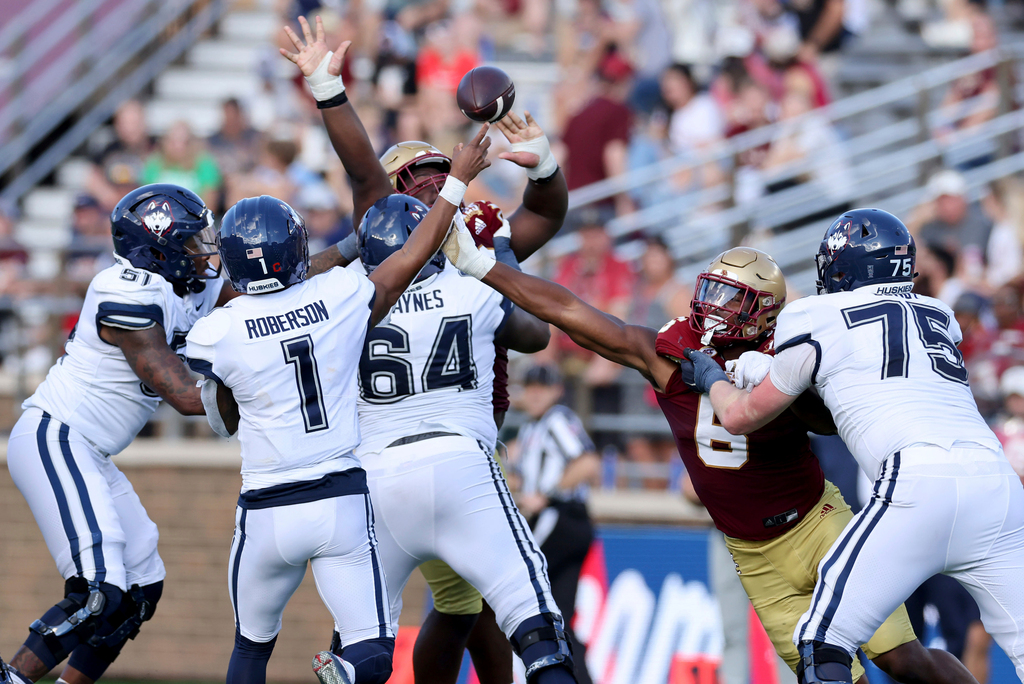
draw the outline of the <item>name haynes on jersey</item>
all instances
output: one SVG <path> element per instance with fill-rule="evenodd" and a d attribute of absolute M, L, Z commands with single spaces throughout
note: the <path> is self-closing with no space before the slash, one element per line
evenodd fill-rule
<path fill-rule="evenodd" d="M 440 289 L 436 289 L 430 292 L 408 292 L 402 295 L 394 306 L 393 313 L 410 313 L 424 311 L 431 311 L 444 307 L 444 302 L 442 298 Z"/>
<path fill-rule="evenodd" d="M 328 310 L 322 299 L 304 307 L 278 315 L 274 315 L 245 320 L 246 328 L 249 340 L 289 331 L 319 323 L 329 319 Z"/>

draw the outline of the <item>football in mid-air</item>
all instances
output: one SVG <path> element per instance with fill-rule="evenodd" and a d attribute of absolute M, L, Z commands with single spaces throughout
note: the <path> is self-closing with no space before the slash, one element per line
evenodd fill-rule
<path fill-rule="evenodd" d="M 505 116 L 512 108 L 515 97 L 515 86 L 508 74 L 501 69 L 493 66 L 481 66 L 468 71 L 461 80 L 457 90 L 457 103 L 463 114 L 473 121 L 493 123 Z"/>

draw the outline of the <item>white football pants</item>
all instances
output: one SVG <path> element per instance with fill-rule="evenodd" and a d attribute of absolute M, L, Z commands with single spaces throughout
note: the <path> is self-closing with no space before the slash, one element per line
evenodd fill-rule
<path fill-rule="evenodd" d="M 461 436 L 442 436 L 386 449 L 377 454 L 361 455 L 377 517 L 377 535 L 391 599 L 391 614 L 396 626 L 400 612 L 402 591 L 414 569 L 425 560 L 441 559 L 478 590 L 495 612 L 499 626 L 509 638 L 524 619 L 544 613 L 561 616 L 551 594 L 546 561 L 528 526 L 515 505 L 499 466 L 489 451 L 473 439 Z"/>
<path fill-rule="evenodd" d="M 254 509 L 236 508 L 236 524 L 229 565 L 229 589 L 238 631 L 250 641 L 265 643 L 276 637 L 281 628 L 283 610 L 303 579 L 309 561 L 320 596 L 333 617 L 343 645 L 376 638 L 393 637 L 386 584 L 374 538 L 374 512 L 367 494 L 351 494 L 302 503 Z"/>
<path fill-rule="evenodd" d="M 958 579 L 977 601 L 985 627 L 1013 661 L 1019 678 L 1024 682 L 1024 488 L 1001 452 L 979 447 L 958 447 L 948 450 L 928 445 L 901 450 L 885 461 L 868 505 L 853 519 L 819 564 L 819 577 L 811 605 L 796 627 L 793 641 L 822 641 L 853 653 L 924 580 L 939 572 Z"/>
<path fill-rule="evenodd" d="M 27 409 L 13 428 L 8 444 L 7 461 L 11 477 L 28 504 L 60 573 L 66 579 L 77 575 L 91 581 L 105 582 L 126 590 L 133 584 L 144 586 L 163 580 L 166 573 L 157 549 L 158 531 L 128 480 L 107 455 L 102 453 L 78 432 L 37 408 Z"/>

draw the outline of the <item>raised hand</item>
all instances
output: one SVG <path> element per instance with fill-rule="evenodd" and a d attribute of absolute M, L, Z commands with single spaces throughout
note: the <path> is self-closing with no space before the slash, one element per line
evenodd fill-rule
<path fill-rule="evenodd" d="M 296 54 L 283 48 L 279 50 L 281 54 L 299 67 L 305 77 L 311 77 L 325 57 L 331 52 L 326 44 L 323 24 L 320 16 L 316 17 L 317 30 L 315 40 L 306 18 L 301 16 L 298 19 L 303 32 L 304 40 L 297 35 L 288 25 L 284 26 L 284 30 L 296 49 Z M 327 70 L 333 76 L 340 75 L 345 56 L 352 42 L 346 41 L 341 44 L 333 55 Z"/>
<path fill-rule="evenodd" d="M 499 154 L 499 158 L 507 160 L 525 168 L 532 168 L 538 166 L 542 156 L 536 152 L 518 149 L 524 143 L 541 139 L 545 137 L 544 132 L 527 110 L 525 114 L 525 121 L 513 112 L 511 112 L 494 124 L 513 146 L 513 151 Z"/>
<path fill-rule="evenodd" d="M 483 123 L 476 136 L 467 144 L 460 143 L 455 146 L 453 154 L 450 175 L 467 185 L 484 169 L 490 166 L 490 161 L 487 156 L 491 140 L 485 136 L 489 128 L 489 124 Z"/>

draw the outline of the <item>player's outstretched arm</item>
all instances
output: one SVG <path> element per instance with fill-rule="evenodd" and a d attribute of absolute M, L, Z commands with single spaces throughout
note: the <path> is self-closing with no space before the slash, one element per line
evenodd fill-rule
<path fill-rule="evenodd" d="M 329 138 L 351 181 L 354 201 L 353 224 L 358 226 L 364 214 L 372 204 L 382 197 L 392 193 L 393 189 L 387 174 L 376 155 L 371 142 L 357 114 L 348 99 L 341 78 L 343 63 L 351 42 L 345 40 L 333 54 L 327 47 L 322 21 L 318 15 L 315 39 L 305 18 L 300 16 L 299 20 L 303 33 L 302 39 L 287 25 L 283 28 L 298 52 L 294 53 L 281 48 L 280 53 L 298 66 L 307 80 L 320 109 Z"/>
<path fill-rule="evenodd" d="M 183 415 L 204 415 L 200 391 L 186 366 L 166 342 L 166 334 L 163 326 L 155 325 L 145 330 L 130 330 L 105 326 L 100 326 L 100 336 L 107 342 L 120 348 L 129 364 L 140 380 Z"/>
<path fill-rule="evenodd" d="M 513 227 L 512 247 L 518 260 L 525 260 L 551 239 L 560 229 L 566 216 L 568 204 L 568 192 L 565 177 L 555 161 L 545 134 L 529 112 L 525 112 L 525 121 L 511 112 L 495 124 L 512 145 L 512 151 L 502 153 L 498 156 L 526 168 L 529 180 L 523 194 L 522 205 L 508 218 Z"/>
<path fill-rule="evenodd" d="M 499 345 L 521 353 L 536 353 L 546 348 L 550 341 L 550 329 L 548 324 L 522 309 L 517 307 L 512 312 L 501 331 L 495 337 L 495 343 Z"/>
<path fill-rule="evenodd" d="M 377 267 L 369 277 L 376 287 L 376 292 L 371 319 L 373 326 L 383 320 L 394 304 L 427 262 L 436 254 L 449 231 L 456 213 L 459 209 L 467 186 L 481 171 L 491 165 L 486 155 L 491 142 L 486 136 L 489 124 L 483 124 L 474 139 L 466 144 L 458 143 L 453 154 L 451 171 L 436 202 L 400 249 L 392 254 Z"/>
<path fill-rule="evenodd" d="M 585 303 L 564 287 L 543 279 L 527 275 L 501 262 L 494 262 L 479 253 L 471 236 L 463 225 L 446 238 L 444 248 L 446 255 L 460 270 L 479 279 L 505 296 L 518 306 L 542 320 L 554 325 L 564 331 L 578 344 L 614 362 L 636 369 L 663 391 L 676 367 L 674 363 L 657 355 L 655 349 L 656 331 L 638 326 L 632 326 Z"/>
<path fill-rule="evenodd" d="M 778 416 L 795 401 L 797 395 L 790 395 L 781 391 L 771 382 L 771 371 L 750 393 L 733 385 L 724 371 L 711 357 L 697 350 L 688 348 L 684 350 L 685 359 L 679 362 L 683 382 L 693 391 L 709 395 L 715 413 L 723 427 L 733 434 L 747 434 L 765 425 Z"/>

